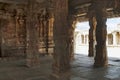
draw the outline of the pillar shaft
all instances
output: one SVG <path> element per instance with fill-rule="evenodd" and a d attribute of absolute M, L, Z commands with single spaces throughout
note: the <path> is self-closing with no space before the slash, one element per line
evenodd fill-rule
<path fill-rule="evenodd" d="M 95 14 L 94 5 L 92 3 L 89 7 L 88 11 L 89 25 L 90 26 L 89 33 L 89 51 L 88 56 L 90 57 L 94 57 L 95 53 L 95 35 L 96 23 Z"/>
<path fill-rule="evenodd" d="M 29 0 L 28 8 L 27 21 L 27 26 L 26 24 L 27 32 L 27 44 L 26 42 L 27 46 L 27 52 L 26 50 L 27 54 L 27 62 L 26 62 L 28 67 L 34 66 L 40 62 L 37 61 L 39 61 L 38 46 L 38 37 L 37 33 L 36 24 L 37 20 L 36 22 L 37 18 L 36 20 L 36 14 L 35 16 L 34 11 L 37 10 L 33 7 L 36 6 L 34 4 L 34 0 Z"/>
<path fill-rule="evenodd" d="M 4 35 L 3 34 L 3 30 L 4 24 L 5 22 L 3 18 L 1 18 L 0 21 L 0 56 L 1 58 L 4 57 L 5 52 L 4 49 L 3 37 Z"/>
<path fill-rule="evenodd" d="M 48 51 L 49 47 L 49 14 L 47 8 L 46 10 L 45 18 L 46 22 L 45 29 L 46 30 L 45 35 L 46 33 L 45 37 L 45 41 L 46 51 L 47 56 L 49 53 Z"/>
<path fill-rule="evenodd" d="M 76 22 L 74 16 L 70 15 L 69 16 L 69 51 L 71 60 L 75 59 L 74 58 L 74 30 Z"/>
<path fill-rule="evenodd" d="M 113 45 L 117 45 L 116 37 L 116 33 L 113 33 Z"/>
<path fill-rule="evenodd" d="M 55 18 L 53 31 L 54 37 L 54 45 L 55 43 L 54 52 L 54 57 L 53 68 L 52 79 L 50 80 L 69 80 L 69 76 L 70 64 L 70 60 L 69 45 L 69 34 L 68 36 L 69 28 L 67 19 L 68 13 L 68 0 L 58 0 L 56 1 L 55 2 L 55 14 L 54 12 L 55 16 L 54 16 Z"/>
<path fill-rule="evenodd" d="M 96 53 L 94 66 L 97 67 L 106 67 L 108 64 L 107 52 L 106 45 L 106 41 L 107 31 L 106 26 L 107 28 L 106 24 L 106 20 L 107 20 L 106 16 L 106 12 L 105 5 L 106 7 L 105 1 L 102 2 L 98 0 L 96 0 L 96 4 L 95 2 L 96 6 L 96 10 L 95 8 L 96 14 L 96 19 L 97 23 L 96 30 L 96 43 L 97 41 L 96 49 Z"/>
<path fill-rule="evenodd" d="M 90 27 L 89 32 L 89 55 L 87 56 L 91 57 L 94 57 L 95 53 L 95 32 L 96 22 L 94 17 L 90 17 L 92 18 L 89 18 L 89 23 Z"/>
<path fill-rule="evenodd" d="M 0 20 L 0 57 L 2 57 L 2 35 L 1 24 L 1 18 Z"/>

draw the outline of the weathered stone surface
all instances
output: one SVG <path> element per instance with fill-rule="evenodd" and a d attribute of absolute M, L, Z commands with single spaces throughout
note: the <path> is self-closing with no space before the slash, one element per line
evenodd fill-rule
<path fill-rule="evenodd" d="M 53 56 L 54 56 L 53 68 L 53 72 L 52 76 L 54 78 L 50 80 L 56 79 L 54 80 L 69 80 L 67 79 L 69 75 L 70 65 L 70 60 L 69 45 L 69 28 L 67 19 L 69 18 L 67 18 L 68 14 L 68 0 L 57 0 L 54 5 L 55 5 L 54 13 L 55 17 L 54 15 L 55 18 L 53 31 L 54 33 L 53 32 L 54 36 L 54 44 L 55 42 L 54 52 Z"/>
<path fill-rule="evenodd" d="M 90 57 L 94 57 L 95 53 L 95 37 L 96 23 L 95 16 L 95 12 L 93 8 L 94 8 L 92 4 L 89 8 L 88 16 L 89 20 L 89 27 L 90 25 L 89 34 L 89 51 L 88 56 Z"/>
<path fill-rule="evenodd" d="M 38 46 L 38 41 L 37 28 L 36 30 L 37 26 L 36 28 L 37 18 L 37 14 L 33 13 L 36 11 L 36 6 L 35 1 L 31 0 L 30 0 L 28 5 L 27 20 L 27 26 L 26 24 L 27 30 L 27 44 L 26 42 L 27 48 L 27 52 L 26 50 L 27 54 L 26 65 L 29 67 L 37 65 L 39 63 L 39 59 Z"/>
<path fill-rule="evenodd" d="M 68 23 L 69 29 L 68 33 L 69 37 L 69 51 L 71 60 L 75 59 L 74 58 L 74 32 L 76 25 L 77 21 L 73 15 L 71 14 L 69 14 L 68 19 L 69 25 Z"/>
<path fill-rule="evenodd" d="M 2 34 L 1 25 L 0 23 L 0 57 L 2 57 Z M 1 19 L 0 18 L 0 22 L 1 24 Z"/>
<path fill-rule="evenodd" d="M 106 22 L 107 18 L 106 17 L 106 10 L 105 9 L 106 5 L 106 1 L 104 1 L 102 2 L 97 0 L 96 2 L 95 0 L 95 5 L 96 5 L 95 9 L 96 13 L 95 11 L 97 24 L 96 29 L 96 43 L 97 41 L 96 46 L 96 53 L 94 66 L 97 67 L 104 67 L 108 66 L 108 60 L 107 56 L 106 41 L 107 30 L 106 27 L 107 29 Z"/>

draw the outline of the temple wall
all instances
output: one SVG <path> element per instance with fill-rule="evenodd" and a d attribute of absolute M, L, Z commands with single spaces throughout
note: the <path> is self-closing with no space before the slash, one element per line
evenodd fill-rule
<path fill-rule="evenodd" d="M 1 32 L 0 39 L 0 57 L 25 57 L 26 55 L 26 44 L 27 46 L 26 38 L 27 34 L 26 27 L 26 21 L 27 17 L 26 12 L 27 14 L 27 8 L 26 4 L 17 4 L 12 2 L 8 3 L 9 1 L 6 3 L 2 1 L 0 1 L 0 34 Z M 47 45 L 49 54 L 50 53 L 53 53 L 53 45 L 54 47 L 53 40 L 53 23 L 54 21 L 53 16 L 48 8 L 48 12 L 47 14 L 46 8 L 39 8 L 42 6 L 38 6 L 39 10 L 37 11 L 36 12 L 37 15 L 36 28 L 38 32 L 37 32 L 39 36 L 39 44 L 38 42 L 39 48 L 39 53 L 41 54 L 46 53 L 46 45 Z M 45 22 L 48 21 L 48 23 Z M 46 42 L 47 39 L 47 43 Z"/>

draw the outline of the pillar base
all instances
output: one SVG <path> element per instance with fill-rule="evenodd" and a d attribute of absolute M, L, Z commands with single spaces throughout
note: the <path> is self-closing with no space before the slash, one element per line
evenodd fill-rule
<path fill-rule="evenodd" d="M 94 63 L 94 68 L 106 67 L 108 67 L 108 66 L 107 62 L 106 64 L 102 64 Z"/>
<path fill-rule="evenodd" d="M 26 59 L 26 66 L 29 67 L 34 67 L 39 66 L 40 62 L 39 61 L 41 60 L 37 59 Z"/>
<path fill-rule="evenodd" d="M 57 74 L 53 73 L 50 75 L 50 80 L 70 80 L 70 72 L 66 72 L 68 73 L 61 73 Z"/>
<path fill-rule="evenodd" d="M 94 57 L 94 54 L 88 54 L 88 57 Z"/>

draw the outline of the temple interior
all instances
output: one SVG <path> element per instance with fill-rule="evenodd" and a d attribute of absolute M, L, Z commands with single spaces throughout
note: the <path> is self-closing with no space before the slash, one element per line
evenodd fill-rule
<path fill-rule="evenodd" d="M 111 46 L 112 45 L 116 45 L 114 46 L 120 45 L 120 32 L 116 30 L 117 31 L 111 32 L 107 31 L 107 27 L 106 23 L 108 18 L 115 18 L 120 17 L 120 0 L 0 0 L 0 80 L 120 80 L 120 59 L 114 58 L 108 58 L 107 45 Z M 83 22 L 88 20 L 89 26 L 89 32 L 86 34 L 79 34 L 78 43 L 75 42 L 75 38 L 78 33 L 75 33 L 75 30 L 77 22 Z M 82 44 L 88 44 L 88 54 L 87 56 L 80 54 L 75 54 L 75 45 Z"/>

